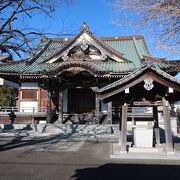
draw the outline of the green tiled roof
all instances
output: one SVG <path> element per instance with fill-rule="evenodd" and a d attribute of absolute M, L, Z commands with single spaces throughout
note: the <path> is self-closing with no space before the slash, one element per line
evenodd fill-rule
<path fill-rule="evenodd" d="M 157 67 L 166 71 L 169 72 L 173 71 L 178 72 L 180 71 L 180 60 L 170 60 L 172 61 L 168 60 L 170 61 L 163 59 L 155 58 L 148 56 L 143 56 L 144 61 L 143 59 L 142 63 L 149 64 L 149 63 L 153 64 Z"/>
<path fill-rule="evenodd" d="M 24 61 L 16 62 L 5 64 L 1 64 L 0 66 L 0 70 L 1 74 L 3 72 L 9 72 L 18 73 L 22 73 L 26 71 L 27 67 L 26 62 L 25 64 L 25 59 Z"/>
<path fill-rule="evenodd" d="M 28 60 L 19 61 L 15 61 L 11 63 L 7 64 L 2 64 L 0 67 L 0 72 L 11 72 L 24 74 L 39 73 L 50 68 L 54 66 L 46 63 L 43 63 L 46 59 L 50 57 L 58 51 L 63 47 L 64 47 L 64 43 L 60 42 L 49 41 L 45 43 L 44 42 L 40 43 L 38 50 L 35 52 L 35 56 L 30 57 Z"/>
<path fill-rule="evenodd" d="M 104 42 L 111 46 L 111 47 L 115 49 L 121 53 L 128 59 L 132 61 L 136 69 L 141 67 L 141 56 L 144 55 L 149 55 L 146 49 L 142 39 L 131 38 L 133 39 L 121 40 L 104 40 Z"/>
<path fill-rule="evenodd" d="M 44 63 L 41 63 L 52 56 L 63 47 L 66 45 L 62 42 L 50 41 L 48 41 L 44 47 L 39 53 L 41 53 L 39 57 L 38 54 L 38 52 L 35 57 L 34 57 L 29 60 L 30 64 L 32 60 L 33 63 L 28 67 L 27 71 L 30 73 L 30 72 L 34 73 L 32 72 L 37 72 L 42 71 L 48 67 L 48 65 Z M 36 57 L 37 55 L 37 59 Z"/>
<path fill-rule="evenodd" d="M 128 73 L 136 69 L 141 68 L 142 64 L 142 60 L 144 57 L 151 57 L 149 53 L 143 38 L 142 36 L 129 36 L 127 37 L 121 37 L 115 38 L 117 37 L 105 38 L 97 38 L 111 47 L 123 55 L 124 58 L 130 60 L 130 61 L 119 62 L 111 60 L 111 59 L 103 61 L 104 60 L 84 60 L 83 63 L 86 63 L 89 67 L 91 64 L 93 69 L 94 68 L 97 70 L 106 72 L 113 74 L 118 74 Z M 39 44 L 38 49 L 34 52 L 35 56 L 30 57 L 28 60 L 16 61 L 6 64 L 0 64 L 0 74 L 4 73 L 25 74 L 43 74 L 44 72 L 51 73 L 60 69 L 67 63 L 63 62 L 46 63 L 48 59 L 52 57 L 63 49 L 65 48 L 67 42 L 63 40 L 46 40 L 48 41 L 43 41 Z M 167 63 L 167 61 L 161 61 L 160 59 L 157 61 L 153 61 L 153 63 L 160 68 L 163 69 L 173 68 L 176 65 L 173 63 Z"/>
<path fill-rule="evenodd" d="M 90 60 L 88 61 L 77 61 L 71 62 L 72 67 L 73 66 L 76 64 L 80 64 L 82 63 L 87 65 L 87 67 L 90 66 L 92 66 L 92 68 L 96 68 L 98 70 L 106 71 L 110 73 L 117 73 L 121 72 L 122 73 L 126 73 L 133 70 L 134 68 L 134 67 L 133 63 L 126 63 L 128 62 L 120 63 L 111 61 L 111 62 L 108 61 L 106 62 Z M 54 70 L 54 71 L 61 68 L 66 67 L 66 65 L 67 63 L 71 64 L 69 62 L 57 62 L 59 63 L 46 64 L 46 70 L 50 72 Z M 44 63 L 43 65 L 45 65 Z"/>
<path fill-rule="evenodd" d="M 122 73 L 132 71 L 134 69 L 134 65 L 133 63 L 123 62 L 108 61 L 104 62 L 100 61 L 92 61 L 94 60 L 90 61 L 95 64 L 104 69 L 106 69 L 113 73 L 120 73 L 120 72 Z"/>

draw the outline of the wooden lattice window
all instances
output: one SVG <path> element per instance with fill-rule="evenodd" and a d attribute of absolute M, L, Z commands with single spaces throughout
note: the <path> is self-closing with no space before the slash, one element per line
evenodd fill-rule
<path fill-rule="evenodd" d="M 32 89 L 34 90 L 30 89 L 27 89 L 29 90 L 23 90 L 22 93 L 22 99 L 31 100 L 37 100 L 37 90 Z"/>

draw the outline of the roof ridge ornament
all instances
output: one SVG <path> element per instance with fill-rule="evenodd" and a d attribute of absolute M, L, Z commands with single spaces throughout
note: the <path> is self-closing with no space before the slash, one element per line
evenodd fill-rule
<path fill-rule="evenodd" d="M 149 68 L 153 67 L 157 68 L 156 64 L 152 61 L 149 59 L 142 59 L 142 63 L 143 67 L 148 67 Z"/>
<path fill-rule="evenodd" d="M 148 91 L 152 90 L 154 86 L 153 83 L 153 79 L 150 77 L 146 77 L 148 78 L 144 79 L 144 88 Z"/>
<path fill-rule="evenodd" d="M 87 22 L 84 22 L 81 27 L 80 30 L 80 32 L 85 31 L 89 32 L 89 28 L 87 24 L 85 23 Z"/>

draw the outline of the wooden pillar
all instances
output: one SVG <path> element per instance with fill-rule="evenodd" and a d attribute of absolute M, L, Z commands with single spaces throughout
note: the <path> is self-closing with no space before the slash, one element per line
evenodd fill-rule
<path fill-rule="evenodd" d="M 96 123 L 99 124 L 100 112 L 100 101 L 99 96 L 96 92 L 95 99 L 95 111 Z"/>
<path fill-rule="evenodd" d="M 157 106 L 153 106 L 153 111 L 154 125 L 154 129 L 155 139 L 156 143 L 155 141 L 156 144 L 160 144 L 160 135 L 159 128 L 158 115 L 158 111 Z"/>
<path fill-rule="evenodd" d="M 59 102 L 58 115 L 58 123 L 62 124 L 63 120 L 63 92 L 61 89 L 59 92 Z"/>
<path fill-rule="evenodd" d="M 127 141 L 127 113 L 128 107 L 125 103 L 122 107 L 122 114 L 121 118 L 122 116 L 121 125 L 121 131 L 120 136 L 121 134 L 120 141 L 120 151 L 124 153 L 127 153 L 126 147 Z"/>
<path fill-rule="evenodd" d="M 112 102 L 108 102 L 108 124 L 112 124 Z"/>
<path fill-rule="evenodd" d="M 20 106 L 22 98 L 22 92 L 19 86 L 18 97 L 18 112 L 20 112 Z"/>
<path fill-rule="evenodd" d="M 163 105 L 163 109 L 164 119 L 165 133 L 166 143 L 166 147 L 167 153 L 169 152 L 173 152 L 173 142 L 171 128 L 170 112 L 169 108 L 170 106 L 169 107 L 169 102 L 164 98 L 162 99 Z"/>
<path fill-rule="evenodd" d="M 48 93 L 47 104 L 47 113 L 46 122 L 49 123 L 51 122 L 51 93 L 48 89 Z"/>
<path fill-rule="evenodd" d="M 120 146 L 121 142 L 121 134 L 122 120 L 122 107 L 119 107 L 119 139 L 118 143 Z"/>
<path fill-rule="evenodd" d="M 40 112 L 41 112 L 41 89 L 42 88 L 38 87 L 38 91 L 37 94 L 38 92 L 37 99 L 38 103 L 38 107 L 37 111 Z"/>

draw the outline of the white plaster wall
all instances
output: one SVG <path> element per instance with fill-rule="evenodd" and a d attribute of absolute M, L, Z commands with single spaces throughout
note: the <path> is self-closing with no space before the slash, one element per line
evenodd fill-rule
<path fill-rule="evenodd" d="M 108 103 L 103 103 L 105 102 L 101 101 L 101 112 L 107 112 L 108 110 Z"/>
<path fill-rule="evenodd" d="M 19 88 L 19 85 L 13 82 L 12 82 L 5 80 L 4 81 L 4 85 L 13 87 L 18 88 Z"/>
<path fill-rule="evenodd" d="M 68 98 L 68 90 L 66 88 L 63 92 L 63 112 L 67 112 Z"/>
<path fill-rule="evenodd" d="M 175 110 L 177 113 L 177 108 L 180 109 L 180 101 L 178 101 L 174 103 Z"/>
<path fill-rule="evenodd" d="M 173 135 L 177 135 L 178 134 L 177 129 L 177 117 L 171 117 L 171 126 Z"/>
<path fill-rule="evenodd" d="M 171 117 L 171 127 L 173 135 L 177 135 L 177 117 Z M 159 119 L 159 124 L 160 128 L 165 129 L 164 124 L 164 116 L 163 118 L 162 114 L 161 112 L 161 116 L 157 117 L 159 118 L 158 121 Z"/>
<path fill-rule="evenodd" d="M 0 78 L 0 85 L 4 85 L 4 79 Z"/>
<path fill-rule="evenodd" d="M 21 89 L 38 89 L 38 83 L 36 82 L 25 82 L 21 83 Z"/>
<path fill-rule="evenodd" d="M 9 86 L 17 88 L 19 87 L 19 85 L 13 82 L 8 81 L 1 78 L 0 79 L 0 86 L 5 86 L 3 85 L 8 86 Z"/>
<path fill-rule="evenodd" d="M 33 112 L 33 108 L 34 108 L 34 112 L 37 112 L 38 108 L 38 102 L 36 101 L 21 101 L 20 104 L 20 112 Z"/>

